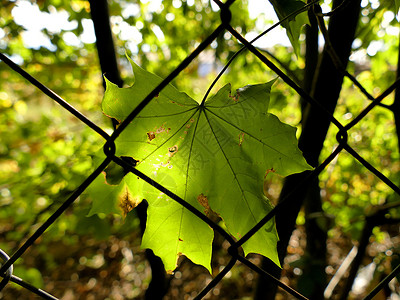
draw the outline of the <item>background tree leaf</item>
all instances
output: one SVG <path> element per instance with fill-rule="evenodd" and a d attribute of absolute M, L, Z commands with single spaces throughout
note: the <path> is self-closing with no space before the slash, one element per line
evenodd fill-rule
<path fill-rule="evenodd" d="M 116 140 L 117 155 L 131 157 L 137 161 L 136 168 L 143 172 L 181 197 L 200 211 L 207 211 L 207 204 L 214 211 L 221 216 L 231 234 L 238 240 L 270 211 L 272 206 L 263 194 L 263 180 L 267 170 L 273 170 L 282 176 L 310 169 L 297 146 L 295 134 L 296 129 L 280 122 L 278 118 L 268 112 L 270 89 L 275 80 L 267 83 L 247 86 L 232 94 L 230 85 L 226 85 L 204 103 L 199 103 L 169 85 L 138 115 Z M 143 238 L 142 246 L 150 248 L 162 258 L 167 270 L 171 271 L 175 268 L 178 256 L 183 253 L 194 262 L 209 268 L 211 253 L 212 230 L 191 213 L 137 177 L 131 177 L 126 181 L 130 189 L 149 201 L 149 211 L 146 231 Z M 121 120 L 162 80 L 132 63 L 135 76 L 135 83 L 131 88 L 121 89 L 107 81 L 107 88 L 103 102 L 103 110 L 109 116 Z M 273 219 L 243 245 L 245 253 L 255 252 L 265 255 L 279 265 L 276 249 L 278 239 Z"/>
<path fill-rule="evenodd" d="M 288 20 L 283 21 L 282 25 L 286 30 L 287 35 L 293 47 L 295 53 L 298 57 L 300 49 L 299 44 L 299 39 L 300 33 L 302 26 L 309 23 L 307 11 L 305 11 Z M 296 0 L 269 0 L 273 7 L 280 21 L 292 13 L 297 11 L 306 5 L 304 2 Z"/>

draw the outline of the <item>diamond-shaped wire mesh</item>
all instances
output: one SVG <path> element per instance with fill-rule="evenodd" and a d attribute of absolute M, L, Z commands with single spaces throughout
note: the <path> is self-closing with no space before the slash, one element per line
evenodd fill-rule
<path fill-rule="evenodd" d="M 343 125 L 334 117 L 332 112 L 317 101 L 253 46 L 252 41 L 248 41 L 237 31 L 230 24 L 232 18 L 230 8 L 233 0 L 223 4 L 216 0 L 221 10 L 221 24 L 174 70 L 141 102 L 117 128 L 114 132 L 110 135 L 49 89 L 10 60 L 4 54 L 0 53 L 0 59 L 61 106 L 104 139 L 104 152 L 107 156 L 87 178 L 33 234 L 10 257 L 1 249 L 0 256 L 3 262 L 0 271 L 3 277 L 0 286 L 1 291 L 10 281 L 18 284 L 45 299 L 57 299 L 57 298 L 27 283 L 23 280 L 13 275 L 13 265 L 18 261 L 28 248 L 35 247 L 34 244 L 57 219 L 62 217 L 68 208 L 102 172 L 112 161 L 122 166 L 176 201 L 206 223 L 217 232 L 229 243 L 228 252 L 231 257 L 230 261 L 194 299 L 201 299 L 220 282 L 235 265 L 238 261 L 259 274 L 274 281 L 278 286 L 297 299 L 307 299 L 306 297 L 277 279 L 242 255 L 240 253 L 240 248 L 253 234 L 259 230 L 284 207 L 285 198 L 250 231 L 236 242 L 225 230 L 178 196 L 150 178 L 119 157 L 115 156 L 115 141 L 128 125 L 155 96 L 180 73 L 223 32 L 228 32 L 259 60 L 268 68 L 274 71 L 287 85 L 293 89 L 306 101 L 337 128 L 337 146 L 334 151 L 319 164 L 312 172 L 308 172 L 298 184 L 286 197 L 287 199 L 296 194 L 301 187 L 317 177 L 341 152 L 345 151 L 349 154 L 396 193 L 400 194 L 400 188 L 390 180 L 365 159 L 356 151 L 348 137 L 352 129 L 363 121 L 373 109 L 381 104 L 382 100 L 396 89 L 399 84 L 399 79 L 393 83 L 376 98 L 370 95 L 362 85 L 338 63 L 335 67 L 342 72 L 360 89 L 366 99 L 371 101 L 369 105 L 347 124 Z M 371 299 L 400 272 L 400 264 L 371 291 L 365 299 Z M 372 227 L 385 221 L 385 217 L 391 206 L 387 205 L 380 208 L 377 212 L 366 219 Z M 333 61 L 337 54 L 331 48 L 330 54 Z M 311 8 L 310 4 L 305 8 Z"/>

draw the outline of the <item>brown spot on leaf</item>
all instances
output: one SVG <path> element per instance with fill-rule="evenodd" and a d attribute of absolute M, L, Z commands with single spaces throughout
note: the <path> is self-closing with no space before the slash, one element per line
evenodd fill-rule
<path fill-rule="evenodd" d="M 125 216 L 141 202 L 134 198 L 132 196 L 129 192 L 128 188 L 126 186 L 125 189 L 123 193 L 119 196 L 119 207 L 122 211 L 123 215 Z"/>
<path fill-rule="evenodd" d="M 235 102 L 237 102 L 238 101 L 240 96 L 239 92 L 238 92 L 234 95 L 233 96 L 230 92 L 229 97 Z"/>
<path fill-rule="evenodd" d="M 183 241 L 180 237 L 179 240 L 180 242 L 184 242 Z"/>
<path fill-rule="evenodd" d="M 265 174 L 264 178 L 266 178 L 268 174 L 272 172 L 273 173 L 275 173 L 277 171 L 273 168 L 269 169 L 268 169 Z"/>
<path fill-rule="evenodd" d="M 176 153 L 178 152 L 178 147 L 179 146 L 175 145 L 172 147 L 168 148 L 168 154 L 166 154 L 170 157 L 171 157 Z"/>
<path fill-rule="evenodd" d="M 203 206 L 205 208 L 204 212 L 208 217 L 212 211 L 209 205 L 207 196 L 205 196 L 202 192 L 197 198 L 197 199 L 201 206 Z"/>
<path fill-rule="evenodd" d="M 155 132 L 151 131 L 152 132 L 147 132 L 148 139 L 151 141 L 156 138 Z"/>
<path fill-rule="evenodd" d="M 171 129 L 172 128 L 165 128 L 165 123 L 158 128 L 153 131 L 151 131 L 147 132 L 147 134 L 149 141 L 151 141 L 156 138 L 156 134 L 157 135 L 164 132 L 168 133 Z"/>
<path fill-rule="evenodd" d="M 209 209 L 210 209 L 207 196 L 205 196 L 202 192 L 197 198 L 198 201 L 204 208 Z"/>
<path fill-rule="evenodd" d="M 170 130 L 166 130 L 164 126 L 164 125 L 160 126 L 156 131 L 157 134 L 160 133 L 167 131 L 167 132 Z"/>
<path fill-rule="evenodd" d="M 178 102 L 176 102 L 171 100 L 169 101 L 173 104 L 175 104 L 179 106 L 184 107 L 184 105 Z"/>

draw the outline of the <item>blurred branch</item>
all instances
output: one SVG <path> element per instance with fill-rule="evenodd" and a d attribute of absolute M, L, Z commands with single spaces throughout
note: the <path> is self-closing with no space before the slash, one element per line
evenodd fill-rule
<path fill-rule="evenodd" d="M 324 298 L 326 299 L 330 299 L 332 295 L 334 290 L 341 279 L 345 274 L 358 252 L 358 250 L 357 246 L 353 246 L 353 247 L 344 260 L 330 281 L 326 288 L 324 292 Z"/>
<path fill-rule="evenodd" d="M 348 277 L 347 277 L 339 299 L 340 300 L 346 300 L 350 291 L 351 291 L 353 284 L 363 259 L 365 255 L 366 249 L 369 243 L 370 236 L 372 235 L 373 228 L 380 225 L 397 223 L 400 219 L 392 219 L 386 217 L 386 209 L 380 209 L 365 218 L 365 224 L 359 241 L 358 250 L 352 262 Z"/>

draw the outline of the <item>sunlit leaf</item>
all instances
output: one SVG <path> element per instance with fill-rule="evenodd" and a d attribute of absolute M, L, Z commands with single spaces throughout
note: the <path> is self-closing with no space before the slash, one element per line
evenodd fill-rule
<path fill-rule="evenodd" d="M 296 129 L 279 121 L 277 117 L 268 112 L 270 90 L 274 80 L 269 83 L 245 86 L 232 95 L 230 85 L 226 85 L 204 103 L 199 103 L 169 85 L 138 115 L 116 140 L 116 155 L 131 157 L 137 162 L 136 168 L 169 189 L 202 212 L 206 213 L 210 209 L 220 215 L 232 236 L 238 239 L 244 235 L 271 210 L 272 206 L 263 194 L 263 180 L 266 173 L 272 170 L 282 176 L 310 169 L 298 148 L 295 133 Z M 147 226 L 141 246 L 150 248 L 162 259 L 168 272 L 175 268 L 179 255 L 184 254 L 194 262 L 202 265 L 210 270 L 211 248 L 213 233 L 208 225 L 165 195 L 137 177 L 131 176 L 125 181 L 131 191 L 135 191 L 137 197 L 145 198 L 149 203 Z M 121 89 L 108 81 L 102 105 L 105 114 L 122 121 L 162 79 L 142 69 L 132 62 L 136 83 L 130 88 Z M 276 247 L 278 239 L 273 219 L 243 245 L 246 256 L 250 252 L 259 253 L 268 257 L 279 265 Z"/>

